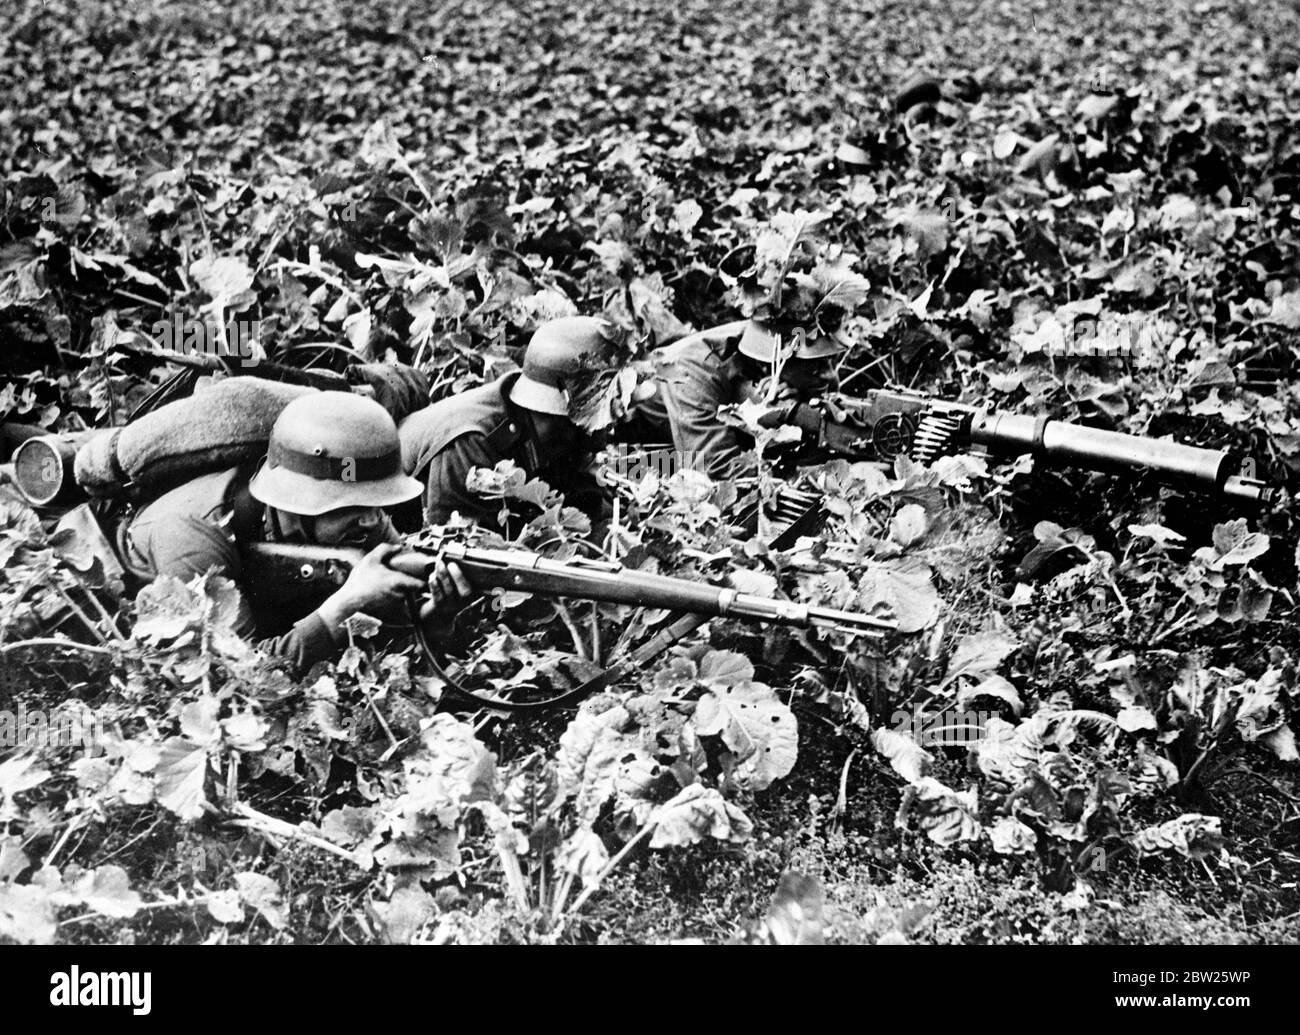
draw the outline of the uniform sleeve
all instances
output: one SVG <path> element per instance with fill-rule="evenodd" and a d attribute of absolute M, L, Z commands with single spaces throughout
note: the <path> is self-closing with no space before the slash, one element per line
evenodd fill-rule
<path fill-rule="evenodd" d="M 335 656 L 341 645 L 334 637 L 325 621 L 314 611 L 282 635 L 258 641 L 259 649 L 285 663 L 296 677 L 318 662 L 325 661 Z M 241 608 L 246 609 L 247 605 L 241 595 Z"/>
<path fill-rule="evenodd" d="M 212 570 L 240 585 L 241 566 L 238 548 L 218 526 L 211 522 L 187 517 L 152 523 L 148 530 L 147 555 L 156 576 L 170 575 L 185 581 Z M 282 635 L 259 640 L 256 646 L 276 659 L 285 662 L 295 675 L 334 655 L 338 648 L 330 629 L 318 613 L 313 612 Z M 238 594 L 234 629 L 242 638 L 256 638 L 256 623 L 245 594 L 241 590 Z"/>
<path fill-rule="evenodd" d="M 669 421 L 675 449 L 685 464 L 718 479 L 735 474 L 745 451 L 736 429 L 723 424 L 717 416 L 719 407 L 730 401 L 721 369 L 687 356 L 672 363 L 661 375 L 661 396 Z"/>
<path fill-rule="evenodd" d="M 496 461 L 489 449 L 486 437 L 478 432 L 457 437 L 431 459 L 424 477 L 426 485 L 424 500 L 426 521 L 435 524 L 445 523 L 455 511 L 489 528 L 498 528 L 499 501 L 486 500 L 465 490 L 466 479 L 470 469 L 474 467 L 494 468 Z"/>

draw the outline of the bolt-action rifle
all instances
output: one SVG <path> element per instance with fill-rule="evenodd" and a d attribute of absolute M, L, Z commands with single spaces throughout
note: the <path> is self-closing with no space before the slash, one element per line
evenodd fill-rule
<path fill-rule="evenodd" d="M 1275 490 L 1256 476 L 1255 461 L 1232 453 L 1110 431 L 1047 418 L 1008 413 L 947 401 L 912 390 L 878 389 L 857 398 L 833 396 L 821 406 L 798 404 L 767 419 L 800 427 L 808 440 L 829 452 L 857 459 L 891 462 L 901 455 L 927 465 L 942 456 L 974 450 L 1005 457 L 1028 453 L 1046 466 L 1076 466 L 1095 471 L 1131 468 L 1148 469 L 1165 478 L 1205 492 L 1259 504 L 1269 503 Z"/>
<path fill-rule="evenodd" d="M 561 562 L 519 549 L 476 548 L 459 543 L 444 543 L 437 549 L 412 547 L 388 559 L 388 566 L 424 581 L 440 559 L 457 564 L 477 592 L 517 591 L 549 598 L 569 598 L 682 612 L 598 677 L 559 697 L 536 703 L 509 702 L 485 697 L 461 686 L 442 671 L 427 626 L 438 619 L 421 618 L 419 600 L 408 601 L 414 633 L 425 654 L 453 691 L 480 706 L 504 710 L 556 706 L 574 702 L 636 670 L 701 624 L 699 617 L 725 617 L 799 627 L 830 630 L 881 640 L 897 623 L 876 616 L 787 601 L 705 583 L 629 569 L 616 563 L 579 558 Z M 243 546 L 243 581 L 256 588 L 264 606 L 268 591 L 283 600 L 323 599 L 342 583 L 364 554 L 356 548 L 295 544 L 266 543 Z"/>

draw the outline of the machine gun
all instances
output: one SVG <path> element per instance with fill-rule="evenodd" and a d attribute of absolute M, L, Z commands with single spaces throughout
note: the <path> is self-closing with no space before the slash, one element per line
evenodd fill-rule
<path fill-rule="evenodd" d="M 420 601 L 413 598 L 407 604 L 417 641 L 435 669 L 454 692 L 482 707 L 508 711 L 570 704 L 630 674 L 712 616 L 834 631 L 881 640 L 897 623 L 876 616 L 787 601 L 705 583 L 629 569 L 616 563 L 579 558 L 561 562 L 519 549 L 481 548 L 446 542 L 437 549 L 410 548 L 389 559 L 388 566 L 424 581 L 440 559 L 457 564 L 474 590 L 523 592 L 550 598 L 570 598 L 680 612 L 642 644 L 591 681 L 554 699 L 529 704 L 485 697 L 460 685 L 441 668 L 428 626 L 438 621 L 438 616 L 422 616 Z M 245 582 L 248 586 L 269 587 L 277 598 L 285 600 L 324 600 L 364 556 L 360 549 L 299 544 L 263 543 L 242 547 Z M 263 591 L 260 605 L 270 604 Z"/>
<path fill-rule="evenodd" d="M 811 443 L 830 452 L 857 459 L 891 462 L 901 455 L 927 465 L 939 457 L 975 449 L 1003 457 L 1031 453 L 1036 461 L 1055 466 L 1077 466 L 1088 470 L 1145 469 L 1203 492 L 1262 505 L 1270 503 L 1275 490 L 1256 476 L 1255 460 L 1226 452 L 1120 433 L 1046 418 L 1008 413 L 947 401 L 912 390 L 878 389 L 857 398 L 834 396 L 821 408 L 800 403 L 768 418 L 799 427 Z"/>

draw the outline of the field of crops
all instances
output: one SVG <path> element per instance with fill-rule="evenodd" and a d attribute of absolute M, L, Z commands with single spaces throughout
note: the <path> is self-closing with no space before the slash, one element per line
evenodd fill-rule
<path fill-rule="evenodd" d="M 0 942 L 910 942 L 1027 943 L 1294 942 L 1300 932 L 1300 794 L 1296 781 L 1298 531 L 1290 503 L 1300 472 L 1300 12 L 1287 0 L 1189 3 L 739 0 L 473 0 L 436 6 L 410 0 L 0 0 L 0 418 L 65 432 L 118 424 L 176 369 L 157 348 L 160 329 L 201 318 L 255 328 L 245 359 L 397 360 L 427 371 L 437 398 L 483 383 L 517 360 L 533 329 L 554 315 L 605 313 L 641 351 L 736 317 L 767 262 L 798 250 L 813 281 L 833 275 L 855 346 L 839 366 L 844 391 L 903 384 L 959 400 L 1244 453 L 1283 492 L 1262 510 L 1174 489 L 1132 470 L 1101 474 L 958 456 L 881 471 L 838 459 L 800 472 L 797 487 L 825 498 L 826 527 L 788 551 L 733 542 L 726 516 L 737 487 L 688 474 L 611 482 L 621 524 L 602 549 L 666 574 L 709 580 L 730 569 L 752 590 L 896 618 L 888 645 L 717 620 L 639 674 L 573 710 L 506 719 L 436 711 L 443 687 L 410 644 L 359 622 L 341 659 L 293 682 L 231 632 L 223 580 L 161 581 L 128 601 L 78 540 L 52 536 L 21 502 L 0 499 Z M 561 692 L 593 672 L 632 613 L 509 599 L 481 612 L 455 673 L 488 692 L 525 682 Z M 575 553 L 591 526 L 544 486 L 499 473 L 479 479 L 483 492 L 540 505 L 514 542 Z M 979 716 L 978 743 L 942 742 L 918 715 Z M 24 715 L 59 715 L 87 736 L 24 741 Z M 939 100 L 897 111 L 897 92 L 922 75 L 939 85 Z M 81 609 L 78 643 L 52 643 L 49 619 Z"/>

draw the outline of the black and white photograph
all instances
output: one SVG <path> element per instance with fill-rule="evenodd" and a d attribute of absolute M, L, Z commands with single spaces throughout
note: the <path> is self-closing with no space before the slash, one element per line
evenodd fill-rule
<path fill-rule="evenodd" d="M 261 971 L 309 946 L 341 946 L 330 962 L 423 967 L 463 946 L 859 947 L 882 983 L 942 945 L 950 963 L 1089 959 L 1087 995 L 1108 1017 L 1148 1007 L 1246 1013 L 1285 989 L 1209 950 L 1300 944 L 1299 588 L 1300 378 L 1300 8 L 1290 0 L 453 0 L 0 0 L 0 947 L 0 957 L 44 967 L 23 994 L 37 1003 L 163 1017 L 164 965 L 183 946 L 239 946 L 220 965 Z"/>

